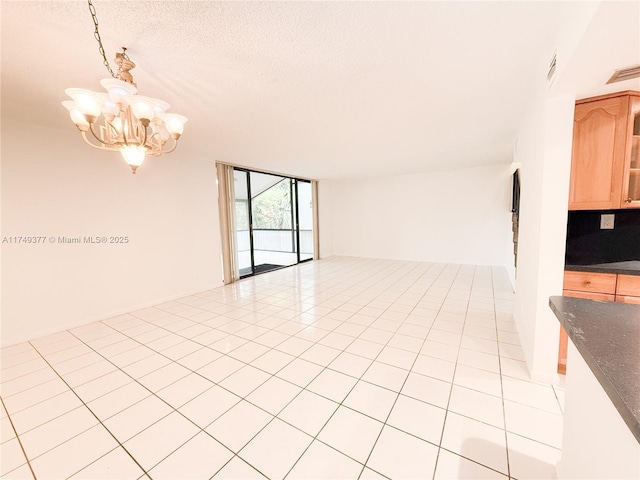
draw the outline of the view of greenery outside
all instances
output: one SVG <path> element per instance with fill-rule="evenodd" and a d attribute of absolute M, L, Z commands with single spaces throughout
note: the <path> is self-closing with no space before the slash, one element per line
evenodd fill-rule
<path fill-rule="evenodd" d="M 252 213 L 253 217 L 253 225 L 254 229 L 274 229 L 279 230 L 292 228 L 291 221 L 291 200 L 290 179 L 283 179 L 282 181 L 253 198 L 252 203 L 253 209 Z M 238 215 L 238 229 L 241 224 Z M 247 214 L 245 206 L 244 211 L 245 218 Z M 238 209 L 238 203 L 236 203 L 236 212 Z"/>
<path fill-rule="evenodd" d="M 247 200 L 236 200 L 235 203 L 236 225 L 236 229 L 239 231 L 249 230 L 248 204 Z"/>

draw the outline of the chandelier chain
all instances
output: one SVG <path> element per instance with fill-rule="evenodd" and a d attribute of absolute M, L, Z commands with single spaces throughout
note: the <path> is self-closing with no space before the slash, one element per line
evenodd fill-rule
<path fill-rule="evenodd" d="M 95 8 L 91 0 L 88 0 L 89 9 L 90 11 L 95 28 L 94 32 L 94 36 L 99 44 L 99 51 L 103 59 L 103 63 L 112 77 L 117 79 L 117 75 L 113 71 L 110 66 L 105 53 L 100 34 L 97 16 Z"/>

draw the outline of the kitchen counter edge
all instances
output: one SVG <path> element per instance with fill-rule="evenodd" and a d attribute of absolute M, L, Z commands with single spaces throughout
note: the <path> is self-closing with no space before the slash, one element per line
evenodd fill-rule
<path fill-rule="evenodd" d="M 638 442 L 640 443 L 640 306 L 610 302 L 605 302 L 571 297 L 553 296 L 549 298 L 549 305 L 568 335 Z"/>

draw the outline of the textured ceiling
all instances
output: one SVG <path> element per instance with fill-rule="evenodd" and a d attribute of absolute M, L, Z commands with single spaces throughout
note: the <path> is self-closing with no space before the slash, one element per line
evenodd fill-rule
<path fill-rule="evenodd" d="M 516 133 L 564 28 L 594 8 L 583 2 L 291 2 L 110 1 L 94 0 L 109 62 L 122 45 L 137 66 L 132 72 L 140 94 L 168 100 L 173 110 L 189 117 L 180 149 L 217 160 L 310 178 L 366 176 L 511 162 Z M 93 25 L 85 1 L 15 1 L 2 1 L 2 113 L 67 129 L 74 128 L 61 104 L 65 87 L 100 89 L 99 80 L 107 76 L 93 36 Z"/>

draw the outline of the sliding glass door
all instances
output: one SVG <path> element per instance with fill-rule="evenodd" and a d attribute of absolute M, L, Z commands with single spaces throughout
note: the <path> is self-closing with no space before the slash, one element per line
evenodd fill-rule
<path fill-rule="evenodd" d="M 252 272 L 253 264 L 252 254 L 251 217 L 250 205 L 249 201 L 250 195 L 248 176 L 246 172 L 234 170 L 235 218 L 236 237 L 237 247 L 237 260 L 236 264 L 239 271 L 238 278 Z"/>
<path fill-rule="evenodd" d="M 238 275 L 240 278 L 296 264 L 313 258 L 313 219 L 311 199 L 311 183 L 308 181 L 234 168 L 235 212 Z"/>
<path fill-rule="evenodd" d="M 298 240 L 299 250 L 299 255 L 300 261 L 309 260 L 313 259 L 314 251 L 313 218 L 312 191 L 311 182 L 301 180 L 297 180 L 296 184 L 297 186 L 298 224 L 299 242 Z"/>

